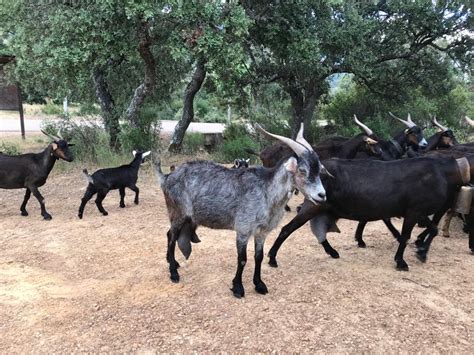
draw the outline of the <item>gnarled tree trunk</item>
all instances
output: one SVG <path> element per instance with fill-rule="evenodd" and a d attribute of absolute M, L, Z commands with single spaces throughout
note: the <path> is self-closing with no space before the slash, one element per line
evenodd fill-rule
<path fill-rule="evenodd" d="M 196 67 L 191 80 L 186 87 L 183 99 L 183 110 L 182 117 L 175 128 L 175 130 L 170 144 L 168 150 L 175 152 L 180 150 L 182 145 L 183 139 L 186 131 L 194 117 L 194 99 L 196 94 L 202 86 L 206 75 L 205 62 L 204 60 L 198 60 Z"/>
<path fill-rule="evenodd" d="M 318 87 L 312 83 L 304 88 L 300 86 L 292 79 L 286 89 L 290 96 L 292 109 L 291 134 L 294 140 L 300 128 L 301 123 L 304 123 L 305 128 L 304 133 L 306 139 L 310 131 L 310 124 L 317 104 L 322 94 L 322 90 L 318 90 Z"/>
<path fill-rule="evenodd" d="M 146 98 L 152 94 L 156 85 L 156 63 L 152 52 L 151 51 L 152 40 L 149 34 L 149 24 L 145 22 L 141 24 L 139 31 L 139 41 L 138 50 L 142 59 L 145 64 L 145 75 L 143 83 L 138 86 L 135 90 L 134 95 L 126 111 L 126 118 L 134 128 L 139 126 L 139 112 Z"/>
<path fill-rule="evenodd" d="M 120 133 L 119 116 L 115 108 L 115 102 L 108 88 L 104 70 L 100 67 L 96 67 L 93 72 L 93 78 L 96 95 L 100 105 L 105 128 L 109 135 L 109 146 L 116 151 L 119 147 L 118 135 Z"/>

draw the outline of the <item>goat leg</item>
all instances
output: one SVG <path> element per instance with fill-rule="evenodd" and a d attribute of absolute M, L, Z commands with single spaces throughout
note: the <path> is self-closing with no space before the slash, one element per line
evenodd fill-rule
<path fill-rule="evenodd" d="M 359 249 L 360 248 L 366 248 L 366 245 L 362 237 L 364 229 L 367 223 L 367 221 L 359 221 L 359 223 L 358 223 L 355 235 L 355 240 L 357 241 Z"/>
<path fill-rule="evenodd" d="M 84 210 L 87 203 L 94 195 L 96 192 L 96 191 L 93 185 L 91 184 L 90 183 L 81 201 L 81 204 L 79 208 L 78 215 L 78 216 L 81 220 L 83 217 Z"/>
<path fill-rule="evenodd" d="M 245 296 L 245 291 L 242 282 L 242 277 L 243 271 L 247 261 L 247 245 L 249 237 L 248 235 L 237 233 L 237 248 L 238 258 L 237 269 L 236 274 L 232 282 L 232 286 L 231 290 L 236 298 L 240 298 Z"/>
<path fill-rule="evenodd" d="M 403 257 L 406 246 L 409 239 L 412 231 L 418 220 L 418 218 L 412 215 L 406 215 L 403 222 L 402 231 L 399 241 L 399 245 L 396 253 L 394 259 L 396 263 L 396 269 L 402 271 L 408 271 L 409 268 Z"/>
<path fill-rule="evenodd" d="M 139 189 L 136 185 L 133 185 L 129 186 L 130 189 L 135 192 L 135 197 L 134 202 L 137 206 L 139 203 Z"/>
<path fill-rule="evenodd" d="M 37 187 L 36 186 L 32 186 L 29 188 L 33 194 L 37 199 L 40 204 L 41 210 L 41 214 L 45 220 L 50 220 L 53 218 L 52 217 L 46 210 L 46 209 L 43 196 L 40 193 Z"/>
<path fill-rule="evenodd" d="M 446 213 L 445 218 L 442 227 L 442 233 L 443 237 L 449 238 L 450 237 L 449 230 L 450 224 L 452 219 L 456 214 L 457 213 L 452 210 L 450 210 Z"/>
<path fill-rule="evenodd" d="M 438 229 L 437 227 L 442 217 L 445 213 L 447 209 L 444 209 L 439 212 L 435 213 L 432 220 L 430 224 L 427 228 L 429 234 L 425 242 L 420 246 L 419 245 L 416 254 L 417 258 L 422 262 L 426 262 L 429 249 L 433 239 L 438 233 Z"/>
<path fill-rule="evenodd" d="M 105 216 L 109 215 L 108 214 L 108 213 L 104 208 L 102 204 L 102 202 L 105 198 L 107 194 L 108 191 L 99 191 L 95 202 L 97 207 L 101 213 Z"/>
<path fill-rule="evenodd" d="M 23 216 L 28 216 L 28 213 L 26 209 L 26 206 L 30 198 L 31 194 L 31 190 L 28 188 L 26 188 L 26 190 L 23 202 L 20 208 L 21 214 Z"/>
<path fill-rule="evenodd" d="M 276 258 L 278 251 L 281 246 L 290 235 L 296 230 L 302 226 L 313 217 L 315 216 L 318 210 L 314 204 L 308 201 L 305 201 L 297 215 L 286 225 L 282 228 L 278 237 L 275 241 L 268 254 L 269 258 L 269 265 L 273 267 L 278 267 L 278 264 Z"/>
<path fill-rule="evenodd" d="M 256 236 L 254 241 L 255 245 L 255 267 L 253 280 L 255 287 L 256 291 L 261 294 L 267 294 L 268 290 L 265 284 L 261 279 L 261 266 L 263 259 L 263 251 L 265 239 L 265 236 Z"/>
<path fill-rule="evenodd" d="M 170 278 L 172 282 L 177 283 L 179 282 L 180 278 L 179 274 L 177 270 L 179 265 L 175 258 L 175 250 L 177 238 L 179 237 L 179 233 L 181 226 L 172 225 L 169 232 L 168 244 L 167 251 L 167 257 L 169 264 Z"/>
<path fill-rule="evenodd" d="M 119 207 L 121 208 L 125 208 L 125 201 L 124 203 L 125 195 L 125 187 L 121 187 L 119 188 L 120 198 L 120 202 Z"/>

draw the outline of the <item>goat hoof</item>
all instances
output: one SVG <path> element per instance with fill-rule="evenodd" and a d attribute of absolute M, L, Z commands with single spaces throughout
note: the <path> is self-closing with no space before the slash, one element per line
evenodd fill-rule
<path fill-rule="evenodd" d="M 404 260 L 400 261 L 398 261 L 397 264 L 396 269 L 399 271 L 409 271 L 409 267 L 408 266 Z"/>
<path fill-rule="evenodd" d="M 125 204 L 120 204 L 119 207 L 121 208 L 125 208 Z"/>
<path fill-rule="evenodd" d="M 139 201 L 137 200 L 133 202 L 136 204 L 134 205 L 138 205 L 139 203 Z"/>
<path fill-rule="evenodd" d="M 268 293 L 268 290 L 264 282 L 262 281 L 261 281 L 255 285 L 255 289 L 257 292 L 258 293 L 264 295 Z"/>
<path fill-rule="evenodd" d="M 278 267 L 278 264 L 275 257 L 271 256 L 270 255 L 269 264 L 270 266 L 276 268 Z"/>
<path fill-rule="evenodd" d="M 108 216 L 108 212 L 106 211 L 105 211 L 101 213 L 105 216 Z"/>
<path fill-rule="evenodd" d="M 358 247 L 361 248 L 366 248 L 366 246 L 365 242 L 361 241 L 362 242 L 358 242 Z"/>
<path fill-rule="evenodd" d="M 81 219 L 83 218 L 83 215 L 82 214 L 78 214 L 78 218 Z"/>
<path fill-rule="evenodd" d="M 230 291 L 232 291 L 234 296 L 239 299 L 245 296 L 245 292 L 243 286 L 244 285 L 234 284 Z"/>
<path fill-rule="evenodd" d="M 21 211 L 21 216 L 28 216 L 29 215 L 27 211 L 25 210 L 23 211 Z"/>
<path fill-rule="evenodd" d="M 427 260 L 427 251 L 425 250 L 419 250 L 416 252 L 416 256 L 421 262 L 425 263 Z"/>
<path fill-rule="evenodd" d="M 170 278 L 173 283 L 179 283 L 180 279 L 180 277 L 178 273 L 176 272 L 171 272 Z"/>
<path fill-rule="evenodd" d="M 47 214 L 43 215 L 44 220 L 52 220 L 52 216 L 51 215 L 46 213 Z"/>
<path fill-rule="evenodd" d="M 335 250 L 332 250 L 327 253 L 331 256 L 331 257 L 335 259 L 340 258 L 340 257 L 339 253 Z"/>

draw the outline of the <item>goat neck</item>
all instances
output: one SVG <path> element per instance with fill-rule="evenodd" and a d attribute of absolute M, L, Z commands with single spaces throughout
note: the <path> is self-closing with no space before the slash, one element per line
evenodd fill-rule
<path fill-rule="evenodd" d="M 138 154 L 138 152 L 132 161 L 129 165 L 134 168 L 138 170 L 141 164 L 142 158 L 142 154 Z"/>
<path fill-rule="evenodd" d="M 39 159 L 38 159 L 41 163 L 41 167 L 44 168 L 46 173 L 49 174 L 53 167 L 54 167 L 55 163 L 58 159 L 54 154 L 53 146 L 51 143 L 43 152 L 39 153 L 38 154 Z"/>
<path fill-rule="evenodd" d="M 271 169 L 272 175 L 269 180 L 267 184 L 267 190 L 272 192 L 267 194 L 267 195 L 270 200 L 271 209 L 277 209 L 286 205 L 291 196 L 293 188 L 294 182 L 291 173 L 287 170 L 286 165 L 296 158 L 290 157 L 280 161 L 278 165 Z"/>

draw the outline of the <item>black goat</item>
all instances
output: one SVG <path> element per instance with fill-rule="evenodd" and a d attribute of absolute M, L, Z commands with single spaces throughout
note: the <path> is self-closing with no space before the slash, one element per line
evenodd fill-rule
<path fill-rule="evenodd" d="M 119 167 L 102 169 L 98 170 L 91 175 L 88 174 L 87 169 L 83 171 L 89 183 L 86 191 L 83 197 L 79 208 L 78 217 L 82 219 L 85 206 L 90 199 L 97 193 L 97 197 L 95 202 L 99 210 L 105 217 L 109 214 L 103 207 L 102 202 L 110 190 L 119 189 L 120 195 L 120 207 L 124 209 L 125 188 L 127 187 L 135 192 L 134 204 L 139 204 L 139 189 L 136 185 L 138 178 L 138 172 L 140 165 L 144 162 L 144 158 L 150 154 L 150 151 L 144 153 L 133 151 L 134 158 L 130 164 L 124 165 Z"/>
<path fill-rule="evenodd" d="M 234 164 L 232 168 L 238 169 L 243 168 L 247 168 L 249 167 L 249 163 L 250 159 L 246 159 L 240 158 L 234 160 Z"/>
<path fill-rule="evenodd" d="M 372 221 L 394 217 L 404 217 L 401 235 L 396 231 L 399 247 L 395 256 L 398 270 L 408 270 L 408 266 L 403 258 L 405 247 L 414 226 L 421 220 L 429 226 L 424 233 L 429 236 L 424 243 L 418 246 L 417 257 L 425 262 L 430 243 L 437 233 L 438 222 L 451 205 L 460 186 L 466 183 L 466 178 L 460 161 L 453 158 L 415 158 L 389 162 L 365 160 L 350 160 L 332 159 L 324 161 L 326 168 L 334 177 L 321 176 L 327 193 L 327 202 L 317 206 L 305 202 L 300 212 L 290 223 L 284 226 L 269 253 L 271 266 L 277 266 L 276 256 L 279 248 L 291 233 L 310 220 L 312 230 L 328 254 L 335 250 L 329 245 L 325 234 L 335 227 L 335 222 L 340 218 L 362 221 Z M 466 164 L 474 168 L 474 157 Z M 432 222 L 426 217 L 434 214 Z"/>
<path fill-rule="evenodd" d="M 61 137 L 60 132 L 58 132 L 58 137 L 50 135 L 43 131 L 42 132 L 53 140 L 43 152 L 35 154 L 31 153 L 15 156 L 0 154 L 0 188 L 7 189 L 16 189 L 25 188 L 26 192 L 20 210 L 22 216 L 29 216 L 26 207 L 32 192 L 37 199 L 41 207 L 41 214 L 45 220 L 51 220 L 52 216 L 46 211 L 44 200 L 38 189 L 45 184 L 49 174 L 58 158 L 69 162 L 73 161 L 73 156 L 68 147 L 74 144 L 68 144 L 66 140 Z"/>

